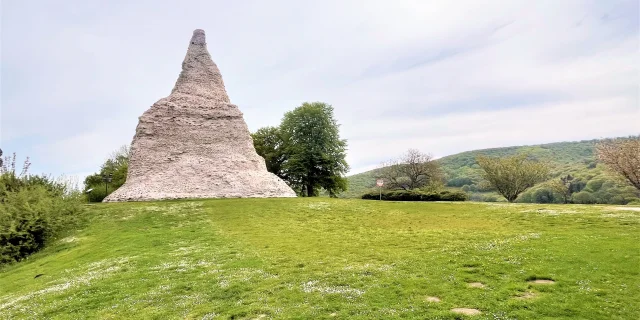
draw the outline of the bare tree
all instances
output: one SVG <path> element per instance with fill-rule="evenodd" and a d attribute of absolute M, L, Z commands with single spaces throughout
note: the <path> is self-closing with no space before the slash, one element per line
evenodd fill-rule
<path fill-rule="evenodd" d="M 409 190 L 422 187 L 434 181 L 441 179 L 442 175 L 439 167 L 431 155 L 423 153 L 415 149 L 409 149 L 405 154 L 398 159 L 388 161 L 382 164 L 379 173 L 378 178 L 383 178 L 385 181 L 385 186 L 390 189 L 405 189 Z"/>
<path fill-rule="evenodd" d="M 610 169 L 622 177 L 640 191 L 640 136 L 629 138 L 611 139 L 603 141 L 596 146 L 596 151 L 598 159 Z"/>

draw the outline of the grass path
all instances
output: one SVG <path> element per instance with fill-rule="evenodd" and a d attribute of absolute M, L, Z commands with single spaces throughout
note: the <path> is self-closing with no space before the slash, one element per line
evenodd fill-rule
<path fill-rule="evenodd" d="M 640 212 L 605 206 L 494 204 L 470 203 L 406 203 L 329 199 L 227 199 L 220 200 L 101 204 L 90 206 L 92 220 L 89 225 L 27 260 L 0 270 L 0 319 L 75 319 L 82 318 L 117 319 L 425 319 L 640 319 Z M 482 314 L 468 317 L 450 312 L 455 308 L 478 309 Z M 554 280 L 554 284 L 535 284 L 532 280 Z"/>

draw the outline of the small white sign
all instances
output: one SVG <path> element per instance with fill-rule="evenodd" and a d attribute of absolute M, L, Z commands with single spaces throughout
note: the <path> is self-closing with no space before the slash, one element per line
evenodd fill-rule
<path fill-rule="evenodd" d="M 383 179 L 377 179 L 376 184 L 378 185 L 376 186 L 382 187 L 383 185 Z"/>

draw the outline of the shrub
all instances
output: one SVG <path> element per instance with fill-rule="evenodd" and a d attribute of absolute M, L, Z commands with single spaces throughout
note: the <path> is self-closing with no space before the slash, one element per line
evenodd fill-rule
<path fill-rule="evenodd" d="M 83 207 L 80 197 L 76 195 L 56 195 L 42 186 L 29 186 L 13 192 L 7 192 L 3 201 L 0 205 L 0 263 L 4 263 L 22 260 L 27 256 L 41 249 L 48 241 L 79 222 L 83 211 Z"/>
<path fill-rule="evenodd" d="M 462 192 L 452 191 L 444 191 L 440 192 L 440 197 L 442 201 L 466 201 L 468 197 L 467 197 L 466 193 Z"/>
<path fill-rule="evenodd" d="M 61 180 L 56 181 L 50 177 L 26 174 L 30 164 L 26 159 L 21 173 L 16 173 L 15 154 L 0 167 L 0 264 L 21 260 L 42 248 L 46 242 L 70 227 L 75 225 L 80 220 L 83 207 L 80 195 L 72 190 Z"/>
<path fill-rule="evenodd" d="M 553 191 L 545 188 L 541 188 L 537 190 L 533 193 L 533 198 L 536 203 L 541 203 L 543 204 L 548 203 L 553 203 L 558 202 L 555 196 Z"/>
<path fill-rule="evenodd" d="M 594 179 L 587 182 L 586 187 L 589 191 L 593 192 L 596 192 L 600 190 L 605 182 L 605 180 L 603 179 Z"/>
<path fill-rule="evenodd" d="M 496 195 L 487 195 L 482 198 L 482 201 L 487 202 L 498 202 L 499 199 L 498 198 Z"/>
<path fill-rule="evenodd" d="M 523 193 L 517 198 L 516 202 L 521 203 L 534 203 L 535 201 L 534 196 L 534 192 L 530 190 L 528 190 Z"/>
<path fill-rule="evenodd" d="M 474 183 L 470 178 L 466 177 L 460 177 L 449 180 L 446 184 L 446 186 L 451 187 L 461 187 L 465 185 L 471 185 Z"/>
<path fill-rule="evenodd" d="M 407 190 L 398 190 L 394 191 L 385 191 L 381 193 L 382 200 L 395 201 L 463 201 L 467 200 L 467 195 L 462 192 L 453 191 L 427 192 Z M 362 199 L 373 200 L 380 200 L 380 192 L 370 192 L 362 195 Z"/>
<path fill-rule="evenodd" d="M 597 203 L 597 199 L 590 193 L 586 191 L 582 191 L 573 195 L 573 200 L 575 203 L 582 204 L 593 204 Z"/>

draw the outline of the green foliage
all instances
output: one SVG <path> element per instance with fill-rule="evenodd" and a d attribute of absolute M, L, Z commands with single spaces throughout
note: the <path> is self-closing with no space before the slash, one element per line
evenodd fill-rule
<path fill-rule="evenodd" d="M 48 176 L 28 175 L 29 162 L 26 160 L 22 170 L 19 174 L 15 169 L 15 155 L 0 168 L 0 264 L 18 261 L 39 250 L 45 245 L 47 241 L 77 222 L 83 209 L 78 193 L 68 189 L 67 185 Z"/>
<path fill-rule="evenodd" d="M 551 181 L 546 184 L 551 191 L 556 194 L 558 201 L 565 204 L 570 203 L 571 199 L 573 193 L 581 190 L 583 183 L 579 180 L 574 179 L 574 177 L 570 175 L 567 175 Z"/>
<path fill-rule="evenodd" d="M 603 179 L 591 179 L 586 185 L 586 187 L 587 191 L 592 192 L 598 192 L 605 182 L 605 180 Z"/>
<path fill-rule="evenodd" d="M 447 181 L 446 186 L 451 187 L 462 187 L 466 185 L 469 186 L 474 184 L 474 182 L 471 178 L 467 177 L 456 177 L 458 178 L 449 179 L 451 180 Z"/>
<path fill-rule="evenodd" d="M 115 191 L 115 188 L 113 189 L 110 188 L 106 190 L 105 185 L 103 181 L 101 186 L 100 184 L 95 184 L 93 189 L 90 191 L 85 193 L 85 197 L 87 201 L 92 202 L 102 202 L 111 192 Z"/>
<path fill-rule="evenodd" d="M 29 255 L 41 249 L 50 239 L 76 225 L 80 221 L 83 210 L 82 201 L 78 195 L 69 195 L 63 196 L 53 193 L 42 186 L 29 186 L 14 192 L 8 192 L 0 206 L 0 264 L 22 260 Z"/>
<path fill-rule="evenodd" d="M 333 115 L 333 109 L 330 105 L 321 102 L 304 103 L 299 107 L 285 114 L 283 120 L 278 128 L 269 127 L 258 130 L 253 136 L 255 149 L 265 160 L 268 170 L 284 179 L 299 195 L 318 196 L 321 189 L 327 190 L 331 197 L 347 189 L 347 182 L 344 176 L 349 169 L 346 159 L 346 140 L 339 138 L 339 126 Z"/>
<path fill-rule="evenodd" d="M 492 158 L 483 156 L 479 156 L 477 160 L 479 164 L 484 171 L 483 177 L 501 194 L 510 202 L 515 201 L 519 194 L 538 183 L 546 180 L 548 173 L 548 168 L 546 164 L 527 160 L 527 155 L 523 154 L 521 155 L 511 156 L 500 158 Z"/>
<path fill-rule="evenodd" d="M 460 186 L 461 190 L 471 193 L 470 198 L 474 201 L 483 201 L 487 193 L 496 190 L 484 184 L 482 178 L 482 169 L 477 168 L 476 157 L 482 155 L 493 157 L 508 156 L 527 153 L 531 160 L 538 160 L 549 164 L 551 179 L 543 183 L 553 189 L 551 184 L 570 174 L 573 178 L 569 185 L 570 189 L 567 198 L 567 202 L 571 202 L 572 195 L 585 189 L 587 183 L 592 180 L 602 180 L 612 183 L 611 188 L 603 192 L 595 192 L 587 190 L 597 202 L 602 204 L 611 203 L 629 202 L 639 198 L 640 192 L 629 189 L 625 183 L 601 164 L 596 165 L 595 152 L 595 146 L 601 140 L 591 140 L 587 141 L 554 143 L 535 146 L 526 146 L 479 150 L 465 152 L 449 156 L 436 160 L 444 171 L 447 178 L 447 186 L 453 187 L 469 180 L 474 182 Z M 349 190 L 342 197 L 358 197 L 363 193 L 374 186 L 378 169 L 348 177 L 349 183 Z M 521 194 L 517 202 L 535 203 L 534 193 L 538 188 L 534 187 Z M 560 192 L 555 192 L 555 198 L 562 198 Z M 492 200 L 493 196 L 486 196 L 487 200 Z"/>
<path fill-rule="evenodd" d="M 416 190 L 393 190 L 395 191 L 386 190 L 381 193 L 371 192 L 365 194 L 361 196 L 362 199 L 371 200 L 380 200 L 380 196 L 382 200 L 395 201 L 463 201 L 467 200 L 467 196 L 464 192 L 450 191 L 446 190 L 437 192 L 427 192 Z"/>
<path fill-rule="evenodd" d="M 127 176 L 130 151 L 128 146 L 123 146 L 113 152 L 101 167 L 99 172 L 86 177 L 84 183 L 87 196 L 87 200 L 91 202 L 101 202 L 104 198 L 124 184 Z M 111 174 L 112 181 L 108 183 L 108 188 L 106 188 L 103 176 L 107 176 Z M 92 189 L 91 193 L 86 191 Z"/>
<path fill-rule="evenodd" d="M 553 190 L 545 188 L 541 188 L 537 190 L 536 190 L 533 196 L 534 198 L 534 202 L 537 203 L 559 203 L 559 199 L 557 199 L 555 194 Z"/>
<path fill-rule="evenodd" d="M 28 157 L 24 161 L 22 170 L 18 173 L 16 169 L 16 156 L 15 152 L 11 158 L 7 157 L 7 161 L 0 165 L 0 203 L 5 201 L 4 200 L 9 192 L 17 192 L 23 189 L 31 187 L 42 187 L 54 196 L 63 196 L 71 191 L 65 183 L 56 180 L 49 176 L 28 174 L 28 171 L 31 164 Z"/>
<path fill-rule="evenodd" d="M 574 203 L 581 204 L 593 204 L 597 203 L 597 199 L 589 192 L 585 191 L 581 191 L 573 195 L 573 199 Z"/>
<path fill-rule="evenodd" d="M 268 171 L 273 173 L 282 179 L 286 181 L 287 177 L 283 167 L 284 164 L 287 159 L 287 155 L 285 152 L 285 141 L 282 136 L 278 127 L 265 127 L 260 129 L 253 133 L 252 135 L 254 146 L 258 155 L 264 158 L 266 166 Z"/>

